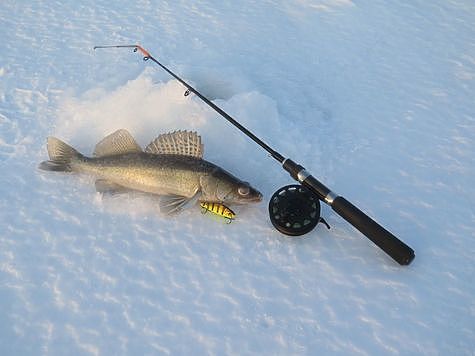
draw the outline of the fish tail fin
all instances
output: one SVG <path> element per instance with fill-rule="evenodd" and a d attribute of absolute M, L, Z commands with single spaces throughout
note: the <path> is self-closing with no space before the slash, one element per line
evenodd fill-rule
<path fill-rule="evenodd" d="M 46 161 L 40 163 L 39 168 L 44 170 L 51 171 L 64 171 L 69 172 L 72 170 L 71 166 L 71 162 L 75 159 L 82 157 L 80 153 L 69 145 L 62 141 L 54 137 L 48 137 L 47 142 L 47 148 L 50 160 Z"/>

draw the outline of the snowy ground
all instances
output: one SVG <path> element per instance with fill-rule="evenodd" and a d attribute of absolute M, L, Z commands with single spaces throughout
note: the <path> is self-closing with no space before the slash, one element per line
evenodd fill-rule
<path fill-rule="evenodd" d="M 0 198 L 0 355 L 130 354 L 434 354 L 473 355 L 475 348 L 475 7 L 473 1 L 379 1 L 321 0 L 233 2 L 212 1 L 41 1 L 3 0 L 0 4 Z M 238 220 L 229 225 L 191 210 L 171 219 L 160 215 L 154 201 L 145 197 L 102 199 L 95 193 L 91 178 L 38 172 L 37 164 L 46 158 L 45 139 L 50 134 L 66 140 L 84 153 L 91 153 L 96 142 L 118 128 L 128 128 L 143 146 L 160 133 L 175 129 L 195 129 L 204 137 L 205 157 L 253 184 L 265 194 L 265 203 L 238 209 Z M 183 97 L 184 89 L 159 69 L 127 50 L 92 51 L 93 45 L 140 43 L 283 154 L 296 160 L 329 186 L 370 214 L 417 251 L 415 261 L 402 268 L 326 207 L 323 213 L 333 228 L 329 231 L 320 226 L 304 238 L 288 239 L 274 230 L 268 220 L 266 203 L 275 189 L 293 180 L 260 149 L 193 96 Z"/>

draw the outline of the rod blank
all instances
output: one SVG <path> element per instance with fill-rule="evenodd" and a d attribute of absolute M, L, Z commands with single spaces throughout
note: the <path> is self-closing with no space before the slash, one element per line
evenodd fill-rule
<path fill-rule="evenodd" d="M 272 148 L 211 101 L 156 59 L 146 50 L 142 47 L 138 45 L 114 45 L 110 46 L 97 46 L 93 49 L 108 48 L 134 48 L 135 52 L 140 51 L 144 56 L 144 60 L 151 60 L 158 65 L 187 88 L 188 91 L 192 92 L 224 118 L 268 152 L 275 159 L 282 164 L 284 169 L 288 171 L 293 178 L 311 190 L 321 200 L 331 206 L 334 211 L 357 229 L 386 253 L 397 262 L 402 265 L 407 265 L 411 263 L 415 256 L 414 251 L 407 245 L 343 197 L 337 195 L 311 175 L 300 165 L 289 159 L 286 159 L 279 153 Z"/>

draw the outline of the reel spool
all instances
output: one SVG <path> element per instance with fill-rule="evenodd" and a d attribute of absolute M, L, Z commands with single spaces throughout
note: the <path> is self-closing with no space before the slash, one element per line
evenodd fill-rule
<path fill-rule="evenodd" d="M 324 223 L 329 230 L 331 228 L 324 219 L 320 217 L 321 208 L 319 198 L 302 185 L 288 185 L 281 188 L 274 193 L 269 202 L 269 214 L 272 225 L 283 234 L 291 236 L 299 236 L 307 233 L 314 229 L 319 222 Z"/>

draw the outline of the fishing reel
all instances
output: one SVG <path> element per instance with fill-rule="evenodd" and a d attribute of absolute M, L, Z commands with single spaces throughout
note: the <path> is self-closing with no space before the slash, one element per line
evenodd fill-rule
<path fill-rule="evenodd" d="M 318 197 L 304 186 L 295 184 L 297 185 L 288 185 L 280 188 L 273 194 L 269 202 L 269 215 L 272 225 L 280 232 L 286 235 L 293 236 L 298 236 L 306 234 L 315 228 L 317 224 L 321 222 L 330 230 L 330 225 L 320 216 L 321 210 L 321 206 Z"/>

